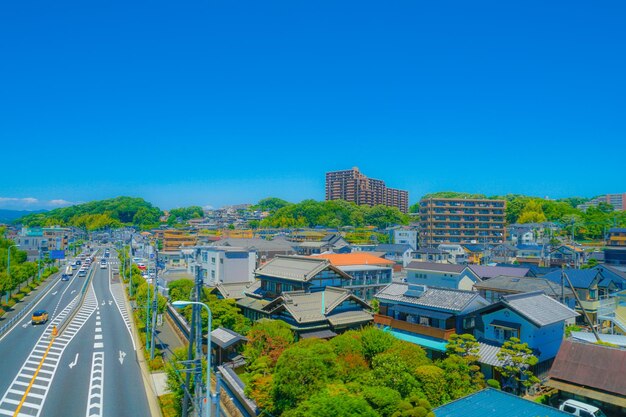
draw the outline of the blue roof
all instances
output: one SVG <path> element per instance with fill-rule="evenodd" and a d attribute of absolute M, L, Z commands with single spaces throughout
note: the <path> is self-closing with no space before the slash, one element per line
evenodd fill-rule
<path fill-rule="evenodd" d="M 568 268 L 565 272 L 570 281 L 575 288 L 589 288 L 593 281 L 596 277 L 598 275 L 599 271 L 592 269 L 581 270 Z M 561 284 L 561 270 L 557 270 L 547 274 L 542 277 L 556 283 Z"/>
<path fill-rule="evenodd" d="M 541 251 L 543 247 L 542 245 L 523 244 L 519 244 L 515 247 L 519 250 L 534 250 Z"/>
<path fill-rule="evenodd" d="M 554 408 L 544 405 L 498 390 L 487 388 L 439 407 L 433 410 L 436 417 L 499 417 L 503 416 L 510 417 L 563 417 L 571 415 Z"/>
<path fill-rule="evenodd" d="M 380 244 L 376 246 L 375 251 L 384 252 L 388 252 L 403 253 L 407 251 L 412 249 L 410 245 L 408 244 Z"/>

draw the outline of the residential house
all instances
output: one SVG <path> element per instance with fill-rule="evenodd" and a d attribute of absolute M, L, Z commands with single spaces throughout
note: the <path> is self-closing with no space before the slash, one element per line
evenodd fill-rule
<path fill-rule="evenodd" d="M 461 245 L 457 244 L 439 244 L 438 249 L 449 254 L 451 262 L 458 264 L 467 264 L 467 256 L 465 250 Z"/>
<path fill-rule="evenodd" d="M 243 248 L 256 251 L 257 257 L 257 267 L 269 261 L 278 255 L 295 255 L 296 251 L 293 247 L 294 243 L 278 237 L 277 237 L 272 240 L 268 240 L 259 238 L 245 239 L 224 239 L 214 243 L 211 245 L 220 246 L 229 246 Z"/>
<path fill-rule="evenodd" d="M 503 275 L 521 277 L 525 277 L 533 275 L 528 267 L 509 267 L 499 266 L 477 265 L 468 265 L 463 273 L 475 281 L 482 281 L 490 279 L 497 276 Z"/>
<path fill-rule="evenodd" d="M 352 282 L 344 287 L 350 289 L 354 294 L 363 299 L 369 301 L 380 290 L 385 286 L 392 282 L 394 262 L 389 260 L 374 256 L 370 253 L 358 252 L 346 254 L 328 254 L 314 255 L 314 257 L 321 258 L 329 260 L 332 264 L 352 277 Z"/>
<path fill-rule="evenodd" d="M 586 260 L 585 255 L 583 249 L 575 246 L 569 245 L 561 245 L 552 249 L 549 254 L 549 266 L 555 266 L 568 265 L 572 267 L 578 267 L 583 264 Z"/>
<path fill-rule="evenodd" d="M 544 259 L 547 255 L 549 250 L 546 245 L 526 244 L 519 244 L 516 246 L 517 252 L 516 259 L 519 264 L 524 264 L 543 265 Z"/>
<path fill-rule="evenodd" d="M 481 367 L 486 377 L 491 379 L 494 375 L 493 368 L 500 365 L 497 355 L 498 346 L 513 337 L 518 338 L 532 349 L 539 362 L 535 367 L 535 374 L 541 376 L 547 371 L 553 359 L 556 355 L 565 333 L 565 325 L 579 315 L 576 312 L 543 293 L 543 291 L 502 296 L 499 301 L 475 311 L 472 315 L 475 319 L 474 335 L 482 344 Z"/>
<path fill-rule="evenodd" d="M 476 281 L 469 278 L 462 280 L 461 273 L 467 268 L 463 265 L 429 262 L 423 262 L 413 261 L 406 268 L 408 282 L 435 287 L 458 289 L 471 290 Z"/>
<path fill-rule="evenodd" d="M 317 333 L 315 337 L 327 337 L 330 333 L 361 326 L 371 321 L 370 306 L 363 300 L 354 295 L 350 289 L 345 288 L 353 283 L 352 277 L 331 263 L 328 259 L 296 256 L 278 256 L 255 270 L 255 275 L 261 285 L 253 291 L 245 292 L 245 296 L 236 301 L 244 315 L 252 320 L 263 318 L 272 318 L 284 320 L 292 325 L 293 330 L 299 334 L 322 331 L 327 333 Z"/>
<path fill-rule="evenodd" d="M 508 393 L 504 391 L 491 388 L 487 388 L 445 404 L 433 410 L 435 417 L 539 417 L 571 417 L 571 414 L 559 410 L 555 408 Z"/>
<path fill-rule="evenodd" d="M 499 244 L 492 247 L 489 254 L 489 261 L 499 263 L 497 262 L 511 263 L 515 261 L 517 255 L 517 251 L 516 247 L 506 243 L 502 243 L 504 244 Z"/>
<path fill-rule="evenodd" d="M 439 357 L 444 353 L 447 342 L 452 334 L 471 331 L 474 323 L 464 320 L 468 314 L 488 304 L 477 292 L 452 289 L 431 287 L 420 285 L 410 281 L 410 283 L 391 283 L 374 296 L 379 302 L 379 314 L 374 315 L 374 324 L 390 332 L 396 337 L 419 345 L 425 348 L 430 357 Z"/>
<path fill-rule="evenodd" d="M 416 250 L 412 252 L 412 260 L 422 262 L 449 263 L 455 263 L 452 255 L 446 251 L 436 248 L 425 247 Z"/>
<path fill-rule="evenodd" d="M 407 244 L 411 246 L 411 249 L 416 250 L 418 249 L 418 237 L 419 233 L 416 228 L 402 227 L 395 227 L 391 229 L 392 242 L 395 244 Z"/>
<path fill-rule="evenodd" d="M 468 264 L 477 264 L 479 265 L 483 263 L 483 257 L 485 257 L 485 254 L 488 254 L 491 248 L 491 245 L 477 244 L 464 244 L 463 247 L 465 251 Z"/>
<path fill-rule="evenodd" d="M 555 300 L 559 301 L 563 298 L 563 303 L 571 308 L 575 306 L 575 301 L 573 293 L 568 287 L 562 287 L 556 283 L 544 278 L 510 276 L 502 275 L 483 281 L 479 281 L 474 284 L 474 289 L 489 302 L 493 303 L 499 301 L 502 297 L 507 295 L 541 291 Z"/>
<path fill-rule="evenodd" d="M 411 261 L 412 247 L 408 244 L 379 244 L 375 249 L 375 251 L 380 252 L 385 252 L 385 259 L 391 260 L 395 262 L 405 268 Z"/>
<path fill-rule="evenodd" d="M 527 225 L 523 224 L 513 224 L 508 226 L 507 231 L 507 235 L 508 239 L 513 245 L 524 244 L 536 244 L 536 235 L 535 230 L 531 227 Z"/>
<path fill-rule="evenodd" d="M 201 246 L 192 248 L 196 252 L 192 255 L 197 262 L 189 263 L 189 272 L 195 276 L 196 272 L 196 268 L 200 268 L 205 285 L 210 286 L 215 286 L 219 284 L 244 283 L 250 283 L 254 281 L 254 273 L 256 266 L 256 252 L 251 249 L 241 248 L 229 246 Z"/>
<path fill-rule="evenodd" d="M 608 415 L 621 416 L 626 415 L 626 363 L 626 350 L 622 349 L 587 343 L 582 343 L 564 340 L 549 372 L 546 385 L 559 390 L 559 395 L 562 400 L 569 399 L 575 399 L 597 406 Z"/>
<path fill-rule="evenodd" d="M 322 241 L 326 242 L 331 245 L 332 245 L 330 250 L 334 253 L 350 253 L 352 250 L 350 245 L 347 241 L 341 234 L 337 233 L 330 233 L 323 237 Z"/>
<path fill-rule="evenodd" d="M 608 233 L 609 237 L 607 245 L 604 249 L 604 258 L 606 264 L 615 265 L 626 265 L 626 228 L 611 228 Z"/>
<path fill-rule="evenodd" d="M 601 270 L 595 268 L 582 270 L 570 268 L 567 268 L 562 271 L 557 270 L 542 277 L 560 285 L 562 281 L 568 286 L 568 280 L 563 278 L 562 273 L 566 275 L 577 294 L 581 304 L 595 324 L 598 310 L 601 306 L 601 301 L 609 298 L 610 294 L 614 293 L 619 289 L 617 284 L 622 282 L 616 278 L 609 276 L 605 276 Z M 575 306 L 578 311 L 582 311 L 578 305 Z M 582 324 L 583 318 L 579 319 Z"/>

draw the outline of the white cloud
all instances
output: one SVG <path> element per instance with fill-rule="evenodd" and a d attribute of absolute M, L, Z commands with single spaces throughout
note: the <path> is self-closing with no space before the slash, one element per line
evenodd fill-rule
<path fill-rule="evenodd" d="M 21 210 L 28 210 L 47 209 L 68 206 L 76 203 L 63 199 L 41 200 L 37 198 L 31 197 L 17 198 L 19 197 L 0 197 L 0 208 L 4 209 Z"/>
<path fill-rule="evenodd" d="M 206 205 L 201 207 L 203 208 L 201 209 L 206 210 L 214 210 L 214 207 L 211 205 Z"/>

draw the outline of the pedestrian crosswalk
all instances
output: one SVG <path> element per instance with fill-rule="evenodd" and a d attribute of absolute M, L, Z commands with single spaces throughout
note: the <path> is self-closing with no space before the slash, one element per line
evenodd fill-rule
<path fill-rule="evenodd" d="M 68 315 L 79 300 L 78 296 L 71 301 L 50 323 L 38 341 L 4 395 L 0 401 L 0 416 L 39 417 L 62 355 L 66 347 L 76 334 L 84 325 L 98 307 L 95 293 L 91 285 L 80 310 L 60 337 L 52 337 L 53 332 L 62 321 Z"/>

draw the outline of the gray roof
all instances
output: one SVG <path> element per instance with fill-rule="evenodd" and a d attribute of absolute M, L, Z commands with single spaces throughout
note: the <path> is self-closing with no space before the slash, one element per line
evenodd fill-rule
<path fill-rule="evenodd" d="M 285 292 L 279 297 L 266 306 L 265 310 L 269 312 L 274 312 L 281 309 L 287 310 L 297 323 L 306 323 L 324 321 L 333 317 L 332 310 L 348 299 L 353 299 L 361 302 L 364 306 L 368 306 L 365 302 L 359 299 L 353 294 L 349 290 L 331 287 L 327 287 L 324 291 L 310 293 L 306 293 L 301 291 Z M 368 322 L 372 317 L 370 313 L 361 310 L 338 313 L 337 316 L 346 318 L 349 320 L 363 321 L 364 316 Z M 366 317 L 362 313 L 368 315 Z"/>
<path fill-rule="evenodd" d="M 222 348 L 227 348 L 235 344 L 240 341 L 246 341 L 247 339 L 243 336 L 231 330 L 225 328 L 219 327 L 211 332 L 211 342 L 217 345 Z"/>
<path fill-rule="evenodd" d="M 387 253 L 391 253 L 402 254 L 413 249 L 411 247 L 409 244 L 380 244 L 376 246 L 375 251 L 383 251 Z"/>
<path fill-rule="evenodd" d="M 479 341 L 479 348 L 478 352 L 479 362 L 485 364 L 495 366 L 502 366 L 504 363 L 496 356 L 500 351 L 501 347 L 499 346 L 486 343 Z"/>
<path fill-rule="evenodd" d="M 294 252 L 292 243 L 282 239 L 271 241 L 259 238 L 244 239 L 231 238 L 225 239 L 214 242 L 211 246 L 229 246 L 246 248 L 251 249 L 256 249 L 260 251 L 281 251 Z"/>
<path fill-rule="evenodd" d="M 523 277 L 501 275 L 485 281 L 478 282 L 473 285 L 477 289 L 486 289 L 517 293 L 523 293 L 541 291 L 552 297 L 560 297 L 561 291 L 561 286 L 549 280 L 543 278 Z M 573 296 L 572 291 L 568 288 L 564 288 L 564 296 Z"/>
<path fill-rule="evenodd" d="M 410 286 L 406 283 L 400 283 L 396 282 L 388 285 L 378 292 L 374 297 L 383 300 L 396 301 L 404 303 L 454 312 L 460 312 L 464 310 L 474 301 L 478 299 L 483 301 L 486 306 L 487 303 L 477 292 L 434 287 L 426 287 L 426 290 L 418 297 L 404 295 Z"/>
<path fill-rule="evenodd" d="M 347 279 L 351 279 L 346 273 L 333 266 L 329 260 L 322 258 L 295 256 L 285 256 L 279 255 L 255 270 L 255 274 L 305 282 L 311 279 L 326 268 L 332 269 Z"/>
<path fill-rule="evenodd" d="M 579 315 L 579 314 L 552 298 L 547 296 L 542 292 L 529 293 L 504 296 L 501 302 L 512 310 L 520 314 L 539 326 L 543 326 L 573 318 Z"/>
<path fill-rule="evenodd" d="M 470 265 L 466 267 L 469 269 L 481 279 L 487 279 L 502 275 L 514 276 L 519 277 L 526 277 L 529 271 L 529 268 L 513 267 L 486 266 L 478 265 Z"/>
<path fill-rule="evenodd" d="M 260 281 L 257 280 L 253 282 L 227 283 L 222 283 L 218 284 L 213 288 L 216 288 L 224 298 L 228 299 L 230 298 L 235 299 L 239 299 L 244 297 L 246 292 L 253 292 L 260 287 Z"/>
<path fill-rule="evenodd" d="M 456 273 L 461 273 L 465 269 L 464 265 L 451 264 L 445 263 L 421 262 L 417 261 L 413 261 L 404 269 L 411 270 L 421 270 L 434 271 Z"/>

